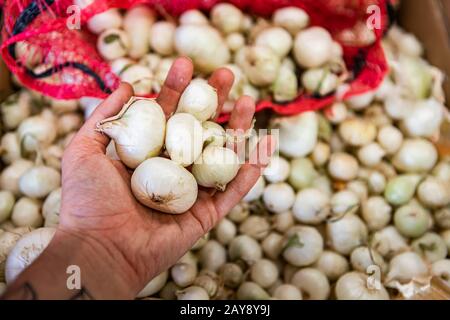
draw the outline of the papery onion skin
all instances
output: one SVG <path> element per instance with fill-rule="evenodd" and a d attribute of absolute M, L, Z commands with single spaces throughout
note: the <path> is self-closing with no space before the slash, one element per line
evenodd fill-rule
<path fill-rule="evenodd" d="M 180 214 L 189 210 L 193 205 L 197 199 L 198 187 L 195 179 L 189 171 L 172 161 L 164 158 L 156 157 L 147 160 L 137 167 L 132 176 L 131 181 L 131 188 L 138 201 L 148 207 L 165 213 L 174 214 Z"/>

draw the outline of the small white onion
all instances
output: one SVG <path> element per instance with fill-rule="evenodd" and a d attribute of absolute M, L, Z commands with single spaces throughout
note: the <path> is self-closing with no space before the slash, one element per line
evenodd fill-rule
<path fill-rule="evenodd" d="M 256 262 L 257 260 L 261 259 L 262 255 L 262 250 L 258 242 L 252 238 L 246 235 L 239 235 L 231 241 L 228 247 L 228 253 L 231 260 L 234 261 L 240 259 L 248 263 Z"/>
<path fill-rule="evenodd" d="M 5 128 L 11 130 L 17 128 L 23 120 L 30 116 L 31 110 L 31 96 L 25 91 L 20 92 L 10 96 L 1 104 L 0 109 L 2 117 L 2 122 Z"/>
<path fill-rule="evenodd" d="M 406 172 L 418 172 L 427 171 L 431 170 L 436 163 L 438 158 L 436 147 L 432 143 L 427 140 L 421 139 L 409 139 L 405 140 L 402 146 L 398 152 L 397 152 L 392 160 L 392 162 L 396 169 Z"/>
<path fill-rule="evenodd" d="M 263 289 L 260 286 L 253 282 L 245 282 L 241 284 L 236 293 L 237 299 L 240 300 L 266 300 L 270 298 L 269 294 Z"/>
<path fill-rule="evenodd" d="M 192 168 L 192 173 L 197 181 L 198 184 L 204 187 L 211 188 L 215 188 L 223 192 L 226 188 L 227 184 L 235 178 L 239 170 L 239 159 L 235 152 L 226 148 L 214 146 L 208 146 L 203 151 L 200 158 L 196 160 Z"/>
<path fill-rule="evenodd" d="M 264 170 L 263 174 L 265 178 L 269 183 L 273 183 L 282 182 L 286 180 L 288 178 L 290 170 L 290 165 L 288 161 L 282 157 L 278 156 L 273 156 L 269 164 Z"/>
<path fill-rule="evenodd" d="M 140 6 L 135 6 L 126 11 L 123 21 L 123 28 L 129 36 L 130 40 L 130 48 L 128 54 L 132 59 L 138 59 L 145 55 L 149 50 L 149 39 L 148 35 L 150 30 L 156 19 L 156 12 L 149 7 L 144 5 L 138 5 Z"/>
<path fill-rule="evenodd" d="M 297 190 L 299 190 L 310 187 L 318 176 L 318 174 L 314 167 L 314 166 L 310 159 L 306 158 L 296 158 L 291 161 L 291 168 L 289 177 L 289 181 L 290 185 L 294 187 Z"/>
<path fill-rule="evenodd" d="M 19 187 L 19 181 L 22 175 L 26 172 L 33 167 L 33 162 L 26 160 L 18 159 L 2 171 L 0 177 L 0 189 L 9 191 L 13 192 L 16 196 L 21 194 Z"/>
<path fill-rule="evenodd" d="M 247 219 L 243 221 L 239 227 L 239 232 L 242 234 L 247 235 L 257 240 L 260 240 L 266 237 L 270 231 L 270 226 L 266 218 L 261 216 L 251 215 Z"/>
<path fill-rule="evenodd" d="M 320 27 L 312 27 L 299 32 L 296 36 L 294 43 L 294 55 L 296 60 L 302 67 L 311 68 L 319 67 L 328 61 L 331 57 L 333 42 L 332 38 L 328 31 Z"/>
<path fill-rule="evenodd" d="M 283 253 L 283 258 L 293 266 L 307 266 L 313 264 L 320 256 L 323 250 L 324 243 L 322 237 L 316 228 L 303 226 L 295 226 L 288 231 L 285 237 L 285 243 Z"/>
<path fill-rule="evenodd" d="M 379 289 L 371 288 L 368 287 L 368 280 L 369 276 L 363 273 L 353 271 L 345 274 L 337 281 L 335 289 L 336 296 L 338 300 L 389 300 L 389 295 L 384 286 L 381 283 Z"/>
<path fill-rule="evenodd" d="M 295 224 L 295 220 L 293 215 L 291 211 L 285 211 L 287 212 L 277 213 L 273 218 L 273 225 L 274 229 L 282 233 L 284 233 L 285 232 Z"/>
<path fill-rule="evenodd" d="M 113 60 L 125 56 L 128 52 L 130 45 L 130 40 L 128 35 L 125 31 L 118 29 L 109 29 L 101 33 L 97 40 L 97 49 L 102 57 L 108 60 Z"/>
<path fill-rule="evenodd" d="M 413 137 L 431 137 L 438 132 L 442 123 L 444 119 L 444 113 L 445 107 L 441 103 L 434 99 L 427 99 L 429 100 L 418 101 L 413 104 L 410 109 L 407 115 L 403 120 L 403 126 L 408 134 Z"/>
<path fill-rule="evenodd" d="M 0 144 L 1 156 L 2 161 L 6 164 L 10 164 L 16 160 L 20 159 L 21 157 L 21 152 L 20 143 L 17 134 L 14 132 L 9 132 L 7 133 L 6 133 L 2 136 Z"/>
<path fill-rule="evenodd" d="M 292 48 L 293 44 L 293 40 L 291 36 L 285 29 L 278 27 L 272 27 L 261 31 L 257 36 L 255 40 L 255 45 L 266 46 L 270 48 L 281 58 L 283 58 L 288 55 Z"/>
<path fill-rule="evenodd" d="M 199 261 L 202 268 L 215 272 L 224 264 L 226 263 L 227 259 L 226 251 L 225 247 L 218 242 L 214 240 L 209 240 L 202 248 L 199 253 Z"/>
<path fill-rule="evenodd" d="M 289 31 L 292 35 L 296 35 L 299 31 L 305 28 L 309 23 L 309 16 L 305 11 L 300 8 L 292 6 L 277 9 L 273 15 L 272 19 L 274 24 L 283 28 Z"/>
<path fill-rule="evenodd" d="M 236 236 L 237 230 L 236 226 L 233 222 L 228 219 L 224 218 L 219 222 L 215 228 L 215 234 L 216 238 L 221 244 L 226 245 Z"/>
<path fill-rule="evenodd" d="M 182 25 L 178 27 L 175 33 L 175 46 L 179 54 L 188 56 L 192 59 L 197 70 L 206 73 L 211 73 L 216 69 L 228 63 L 230 59 L 230 52 L 224 40 L 218 31 L 211 27 L 204 25 Z"/>
<path fill-rule="evenodd" d="M 205 289 L 201 287 L 196 286 L 192 286 L 185 289 L 178 291 L 176 294 L 178 300 L 209 300 L 209 296 Z"/>
<path fill-rule="evenodd" d="M 432 264 L 431 271 L 432 275 L 438 277 L 444 281 L 447 285 L 448 286 L 450 286 L 450 260 L 448 259 L 444 259 L 435 262 Z"/>
<path fill-rule="evenodd" d="M 374 141 L 377 135 L 377 131 L 376 126 L 372 123 L 364 119 L 360 118 L 350 118 L 341 123 L 339 127 L 339 133 L 343 140 L 348 144 L 352 146 L 364 146 Z"/>
<path fill-rule="evenodd" d="M 450 203 L 450 187 L 449 182 L 446 182 L 434 177 L 429 176 L 425 180 L 421 182 L 418 188 L 417 193 L 419 200 L 426 206 L 430 208 L 437 208 L 445 206 Z"/>
<path fill-rule="evenodd" d="M 38 227 L 42 226 L 43 222 L 43 218 L 40 211 L 41 207 L 41 202 L 37 200 L 25 197 L 22 197 L 17 201 L 15 205 L 11 216 L 11 220 L 15 226 L 22 227 Z"/>
<path fill-rule="evenodd" d="M 295 194 L 292 188 L 289 184 L 285 183 L 277 183 L 273 184 L 269 184 L 265 189 L 263 195 L 263 200 L 265 205 L 267 209 L 273 212 L 280 213 L 289 210 L 293 206 L 295 199 Z"/>
<path fill-rule="evenodd" d="M 379 267 L 381 272 L 385 272 L 387 269 L 387 265 L 384 260 L 382 256 L 377 252 L 371 248 L 365 246 L 361 246 L 353 250 L 350 257 L 350 261 L 352 266 L 354 270 L 359 271 L 363 273 L 367 273 L 370 267 L 376 266 Z"/>
<path fill-rule="evenodd" d="M 369 92 L 362 94 L 356 95 L 347 100 L 348 105 L 354 110 L 360 110 L 368 107 L 371 103 L 374 98 L 375 94 L 375 92 L 373 91 L 369 91 Z"/>
<path fill-rule="evenodd" d="M 432 263 L 445 258 L 448 255 L 446 243 L 438 234 L 432 232 L 428 232 L 419 238 L 414 240 L 411 244 L 412 249 L 418 254 L 422 257 L 428 262 Z"/>
<path fill-rule="evenodd" d="M 153 72 L 151 73 L 156 73 L 157 69 L 158 66 L 162 59 L 158 54 L 153 53 L 149 53 L 145 55 L 139 60 L 139 64 L 140 64 L 147 67 L 148 68 Z"/>
<path fill-rule="evenodd" d="M 273 93 L 273 97 L 276 102 L 288 102 L 293 100 L 297 97 L 298 93 L 298 80 L 295 71 L 283 66 L 280 69 L 277 77 L 271 88 Z"/>
<path fill-rule="evenodd" d="M 246 202 L 241 202 L 231 209 L 227 216 L 230 220 L 236 223 L 240 223 L 246 219 L 250 214 L 249 206 Z"/>
<path fill-rule="evenodd" d="M 6 221 L 10 216 L 12 212 L 15 203 L 15 199 L 14 194 L 10 191 L 5 190 L 1 190 L 0 193 L 0 223 Z"/>
<path fill-rule="evenodd" d="M 239 31 L 241 29 L 243 22 L 243 14 L 240 9 L 231 4 L 227 3 L 221 3 L 214 6 L 211 11 L 211 21 L 213 25 L 226 34 Z"/>
<path fill-rule="evenodd" d="M 110 9 L 95 15 L 89 19 L 87 23 L 89 30 L 96 34 L 99 34 L 106 30 L 115 28 L 119 28 L 122 24 L 123 20 L 119 10 L 114 8 L 115 9 Z"/>
<path fill-rule="evenodd" d="M 382 193 L 385 189 L 386 185 L 386 177 L 380 172 L 375 170 L 371 172 L 370 173 L 368 177 L 367 182 L 367 183 L 370 190 L 373 194 L 378 194 Z"/>
<path fill-rule="evenodd" d="M 147 206 L 153 209 L 172 214 L 180 214 L 190 209 L 197 199 L 198 187 L 195 179 L 189 171 L 172 161 L 164 158 L 156 157 L 147 160 L 137 167 L 132 176 L 131 181 L 131 188 L 138 201 Z"/>
<path fill-rule="evenodd" d="M 357 247 L 366 243 L 367 239 L 368 233 L 367 227 L 359 217 L 353 214 L 347 214 L 338 220 L 327 222 L 327 238 L 331 247 L 336 251 L 344 255 L 348 255 Z"/>
<path fill-rule="evenodd" d="M 151 70 L 144 66 L 137 64 L 133 64 L 127 68 L 121 73 L 120 77 L 123 82 L 126 82 L 132 85 L 135 95 L 146 95 L 150 94 L 152 90 L 153 78 L 154 78 Z"/>
<path fill-rule="evenodd" d="M 273 260 L 276 260 L 279 256 L 282 250 L 283 238 L 280 234 L 273 232 L 268 235 L 264 239 L 261 244 L 264 254 L 269 258 Z"/>
<path fill-rule="evenodd" d="M 268 288 L 275 283 L 279 276 L 279 272 L 276 265 L 270 260 L 262 259 L 257 261 L 251 266 L 250 271 L 250 276 L 252 280 L 263 288 Z"/>
<path fill-rule="evenodd" d="M 236 54 L 236 62 L 242 69 L 252 84 L 259 87 L 263 87 L 272 84 L 277 78 L 281 63 L 280 59 L 272 49 L 268 47 L 259 45 L 242 47 Z"/>
<path fill-rule="evenodd" d="M 303 86 L 308 93 L 317 95 L 321 96 L 325 96 L 331 93 L 337 89 L 339 82 L 338 77 L 327 68 L 313 68 L 308 70 L 302 74 L 302 78 L 301 78 Z"/>
<path fill-rule="evenodd" d="M 329 282 L 327 278 L 320 270 L 313 268 L 305 268 L 300 270 L 294 274 L 291 281 L 293 285 L 300 289 L 304 298 L 308 300 L 326 300 L 330 293 L 330 286 Z"/>
<path fill-rule="evenodd" d="M 363 204 L 361 215 L 366 223 L 369 230 L 372 231 L 377 231 L 387 226 L 391 219 L 391 215 L 392 210 L 391 206 L 387 203 L 383 197 L 376 196 L 368 198 Z"/>
<path fill-rule="evenodd" d="M 328 196 L 317 189 L 310 188 L 308 189 L 303 189 L 297 194 L 293 208 L 293 213 L 296 219 L 300 222 L 306 224 L 320 224 L 327 218 L 330 213 L 330 200 Z"/>
<path fill-rule="evenodd" d="M 146 159 L 155 156 L 159 154 L 163 145 L 166 126 L 165 116 L 160 106 L 154 100 L 146 99 L 134 99 L 125 105 L 118 115 L 101 121 L 97 127 L 99 131 L 104 133 L 111 137 L 115 142 L 116 151 L 122 161 L 130 168 L 135 168 Z"/>
<path fill-rule="evenodd" d="M 314 265 L 314 267 L 321 271 L 324 275 L 325 274 L 330 281 L 334 281 L 338 279 L 338 278 L 349 270 L 349 263 L 345 257 L 333 251 L 328 251 L 326 250 L 322 252 L 319 258 Z"/>
<path fill-rule="evenodd" d="M 169 272 L 165 271 L 155 277 L 138 293 L 137 298 L 142 298 L 150 296 L 158 292 L 163 288 L 167 281 L 168 277 L 168 273 Z"/>
<path fill-rule="evenodd" d="M 334 217 L 340 217 L 348 213 L 355 212 L 359 207 L 360 201 L 357 195 L 353 191 L 349 190 L 343 190 L 335 193 L 331 198 L 330 203 L 332 212 Z"/>
<path fill-rule="evenodd" d="M 39 147 L 43 146 L 47 146 L 51 144 L 55 139 L 57 135 L 57 131 L 56 124 L 52 118 L 47 117 L 43 114 L 31 117 L 30 117 L 23 121 L 20 125 L 17 132 L 22 146 L 25 151 L 29 152 L 36 151 Z"/>
<path fill-rule="evenodd" d="M 317 142 L 318 134 L 318 115 L 314 112 L 305 112 L 298 115 L 290 117 L 283 117 L 274 119 L 272 125 L 275 129 L 279 129 L 279 149 L 281 153 L 289 157 L 304 157 L 312 152 Z"/>
<path fill-rule="evenodd" d="M 329 159 L 331 153 L 331 149 L 329 145 L 325 143 L 322 142 L 318 142 L 315 147 L 312 153 L 312 159 L 315 165 L 319 167 L 323 166 Z"/>
<path fill-rule="evenodd" d="M 27 196 L 34 198 L 42 198 L 48 195 L 52 191 L 56 189 L 60 186 L 61 182 L 61 176 L 59 172 L 55 169 L 47 166 L 39 165 L 41 166 L 36 166 L 26 171 L 21 177 L 19 181 L 19 190 Z"/>
<path fill-rule="evenodd" d="M 238 264 L 232 263 L 226 263 L 220 267 L 220 276 L 226 286 L 231 288 L 235 288 L 241 284 L 244 278 L 244 276 L 241 268 Z"/>
<path fill-rule="evenodd" d="M 407 283 L 414 279 L 414 278 L 428 276 L 428 268 L 425 262 L 417 253 L 411 252 L 405 252 L 399 254 L 392 258 L 388 275 L 386 281 L 388 283 L 392 281 L 398 281 L 401 283 Z"/>
<path fill-rule="evenodd" d="M 185 11 L 183 14 L 180 15 L 179 19 L 179 23 L 182 24 L 193 24 L 208 25 L 209 23 L 208 19 L 205 16 L 201 11 L 194 9 L 193 9 Z"/>
<path fill-rule="evenodd" d="M 394 226 L 387 226 L 387 227 L 373 234 L 371 243 L 372 247 L 384 257 L 390 257 L 400 252 L 402 252 L 408 249 L 408 245 L 406 240 L 397 230 Z"/>
<path fill-rule="evenodd" d="M 172 23 L 167 21 L 157 21 L 152 27 L 150 33 L 150 44 L 153 51 L 163 56 L 168 56 L 173 54 L 175 49 L 174 48 L 174 43 L 176 26 Z"/>
<path fill-rule="evenodd" d="M 193 115 L 201 122 L 205 121 L 213 117 L 217 111 L 218 103 L 217 90 L 202 79 L 194 79 L 186 88 L 182 94 L 178 102 L 177 113 L 188 113 Z"/>
<path fill-rule="evenodd" d="M 348 113 L 347 108 L 345 104 L 341 102 L 334 102 L 330 107 L 326 109 L 325 114 L 325 115 L 330 122 L 334 124 L 338 124 L 344 121 L 347 117 Z"/>
<path fill-rule="evenodd" d="M 246 40 L 244 36 L 240 33 L 239 33 L 235 32 L 237 33 L 232 33 L 228 35 L 227 34 L 226 41 L 228 46 L 231 51 L 235 52 L 245 46 L 246 42 Z"/>
<path fill-rule="evenodd" d="M 45 220 L 44 227 L 56 227 L 59 223 L 59 218 L 61 203 L 61 197 L 62 191 L 60 187 L 50 193 L 45 200 L 42 207 L 42 215 Z"/>
<path fill-rule="evenodd" d="M 190 264 L 186 263 L 176 263 L 171 269 L 171 277 L 175 284 L 183 288 L 193 284 L 194 281 L 197 275 L 197 268 L 194 266 Z"/>
<path fill-rule="evenodd" d="M 331 154 L 330 160 L 328 166 L 328 170 L 331 176 L 335 179 L 345 181 L 349 181 L 355 179 L 358 173 L 359 167 L 357 160 L 349 154 L 341 152 Z"/>
<path fill-rule="evenodd" d="M 288 284 L 282 284 L 276 288 L 273 294 L 273 298 L 281 300 L 302 300 L 302 294 L 301 292 L 296 286 Z"/>
<path fill-rule="evenodd" d="M 380 163 L 382 159 L 386 154 L 386 153 L 382 147 L 377 143 L 371 143 L 369 144 L 364 146 L 360 149 L 358 151 L 358 158 L 362 164 L 368 167 L 371 167 L 375 166 Z"/>

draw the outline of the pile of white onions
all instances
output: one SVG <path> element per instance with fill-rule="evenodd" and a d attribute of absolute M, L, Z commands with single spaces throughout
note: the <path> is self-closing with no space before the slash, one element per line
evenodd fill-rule
<path fill-rule="evenodd" d="M 77 101 L 49 99 L 34 92 L 23 89 L 8 97 L 0 106 L 0 112 L 4 130 L 0 143 L 0 153 L 2 168 L 0 175 L 0 283 L 10 282 L 32 261 L 37 257 L 52 237 L 54 229 L 59 223 L 59 218 L 61 195 L 61 161 L 64 150 L 83 122 L 83 115 Z"/>
<path fill-rule="evenodd" d="M 340 44 L 334 41 L 326 29 L 319 27 L 310 27 L 308 14 L 300 8 L 288 7 L 276 11 L 270 19 L 256 18 L 244 13 L 232 4 L 222 3 L 214 6 L 208 17 L 198 10 L 190 10 L 181 15 L 178 20 L 162 20 L 153 9 L 145 6 L 137 6 L 127 11 L 122 16 L 117 9 L 111 9 L 89 20 L 88 29 L 98 35 L 97 48 L 102 57 L 110 63 L 113 71 L 123 80 L 132 84 L 137 95 L 144 95 L 159 92 L 172 62 L 177 55 L 183 55 L 192 58 L 197 73 L 206 76 L 220 67 L 228 67 L 234 74 L 236 79 L 224 111 L 230 112 L 237 98 L 244 94 L 259 98 L 269 97 L 278 102 L 287 102 L 294 99 L 300 91 L 305 90 L 311 95 L 322 96 L 333 93 L 348 78 Z"/>
<path fill-rule="evenodd" d="M 415 37 L 394 26 L 382 43 L 392 70 L 379 89 L 344 102 L 338 102 L 319 112 L 307 112 L 297 116 L 272 118 L 270 128 L 279 130 L 279 153 L 246 197 L 209 233 L 203 237 L 173 266 L 156 277 L 139 293 L 138 298 L 185 299 L 391 299 L 399 292 L 407 294 L 408 283 L 424 284 L 434 275 L 450 285 L 450 157 L 439 153 L 437 146 L 441 125 L 446 119 L 440 72 L 422 59 L 423 48 Z M 259 98 L 269 97 L 277 101 L 291 101 L 302 88 L 314 95 L 326 95 L 338 89 L 343 80 L 342 50 L 326 30 L 309 26 L 309 16 L 302 10 L 290 7 L 276 11 L 271 20 L 251 17 L 229 4 L 218 4 L 208 17 L 196 9 L 184 13 L 177 22 L 160 20 L 152 10 L 140 6 L 123 14 L 114 8 L 89 20 L 89 29 L 99 35 L 98 49 L 122 79 L 131 83 L 137 94 L 158 93 L 175 58 L 179 54 L 188 55 L 193 61 L 199 78 L 192 81 L 182 96 L 176 113 L 167 120 L 158 104 L 154 100 L 138 99 L 131 100 L 118 115 L 101 123 L 98 129 L 114 139 L 107 150 L 108 156 L 123 161 L 133 171 L 132 191 L 143 204 L 167 213 L 185 212 L 196 199 L 198 185 L 223 190 L 234 177 L 239 167 L 235 153 L 224 147 L 228 139 L 223 128 L 212 121 L 217 107 L 217 93 L 200 77 L 205 77 L 218 67 L 227 66 L 236 77 L 224 111 L 230 111 L 236 99 L 244 94 Z M 53 231 L 58 222 L 60 199 L 59 174 L 62 151 L 81 123 L 78 102 L 50 100 L 23 90 L 5 101 L 1 107 L 4 132 L 1 141 L 1 158 L 4 165 L 0 178 L 0 291 L 5 281 L 10 281 L 46 247 Z M 79 102 L 86 118 L 101 101 L 84 97 Z M 28 256 L 19 253 L 31 243 L 37 249 Z M 174 180 L 183 181 L 183 187 L 174 186 Z"/>

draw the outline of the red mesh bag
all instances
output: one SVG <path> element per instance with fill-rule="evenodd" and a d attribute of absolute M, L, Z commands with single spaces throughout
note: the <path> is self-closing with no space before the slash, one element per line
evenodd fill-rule
<path fill-rule="evenodd" d="M 4 60 L 10 69 L 25 86 L 52 97 L 62 99 L 77 99 L 84 96 L 89 96 L 103 98 L 119 86 L 120 79 L 112 73 L 109 66 L 96 51 L 96 37 L 83 28 L 79 30 L 67 28 L 67 20 L 74 12 L 67 9 L 73 4 L 73 0 L 3 0 L 4 26 L 2 32 L 3 43 L 0 50 Z M 310 16 L 312 25 L 320 25 L 329 30 L 336 40 L 343 44 L 344 56 L 348 69 L 353 73 L 348 89 L 341 97 L 343 99 L 372 90 L 380 84 L 388 69 L 381 45 L 380 40 L 388 26 L 392 3 L 387 0 L 230 0 L 224 2 L 231 2 L 245 11 L 256 15 L 268 17 L 278 8 L 294 5 L 303 8 Z M 110 8 L 129 8 L 135 5 L 144 3 L 155 7 L 158 11 L 177 16 L 186 10 L 195 8 L 207 11 L 216 3 L 221 1 L 211 0 L 94 0 L 92 4 L 81 10 L 80 23 L 83 27 L 89 18 Z M 303 111 L 320 109 L 332 103 L 336 98 L 334 94 L 326 97 L 317 98 L 301 93 L 296 100 L 286 104 L 276 104 L 270 101 L 260 101 L 257 106 L 257 111 L 269 108 L 280 114 L 287 115 L 297 114 Z M 379 9 L 381 26 L 374 30 L 377 40 L 372 45 L 364 47 L 341 42 L 343 32 L 365 23 L 372 13 L 367 10 L 370 5 L 376 5 Z M 27 67 L 27 59 L 40 59 L 43 63 L 38 70 L 32 70 Z M 17 45 L 23 53 L 20 58 L 16 57 Z M 219 120 L 224 122 L 228 119 L 227 115 L 222 115 Z M 30 45 L 24 46 L 22 41 Z"/>

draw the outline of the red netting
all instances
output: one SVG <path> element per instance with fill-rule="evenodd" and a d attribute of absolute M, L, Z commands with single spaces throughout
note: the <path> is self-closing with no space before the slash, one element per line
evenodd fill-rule
<path fill-rule="evenodd" d="M 23 84 L 46 95 L 62 99 L 75 99 L 85 96 L 104 97 L 118 86 L 120 79 L 110 71 L 109 66 L 96 51 L 95 36 L 85 30 L 69 29 L 66 24 L 74 12 L 69 10 L 74 0 L 6 0 L 3 5 L 4 25 L 2 33 L 3 40 L 1 51 L 3 58 L 10 69 Z M 388 68 L 380 43 L 380 39 L 388 24 L 388 10 L 389 0 L 232 0 L 224 2 L 231 2 L 246 11 L 256 15 L 269 16 L 278 8 L 290 5 L 301 7 L 310 15 L 312 24 L 326 27 L 344 47 L 345 59 L 349 69 L 358 68 L 358 74 L 350 84 L 344 99 L 373 89 L 383 80 Z M 207 11 L 220 0 L 92 0 L 92 4 L 81 10 L 80 23 L 82 27 L 90 17 L 111 8 L 125 8 L 144 3 L 153 6 L 159 11 L 176 16 L 189 9 L 198 8 Z M 358 47 L 345 45 L 341 40 L 342 31 L 365 23 L 371 13 L 366 9 L 371 5 L 377 5 L 380 10 L 381 28 L 375 30 L 377 41 L 369 47 Z M 269 108 L 280 114 L 289 115 L 308 110 L 320 109 L 334 101 L 335 97 L 327 97 L 319 99 L 302 94 L 294 101 L 288 104 L 281 105 L 266 101 L 258 102 L 257 111 Z M 29 54 L 21 55 L 21 60 L 15 57 L 15 46 L 22 46 L 21 41 L 41 49 L 37 52 L 29 47 L 22 49 Z M 42 59 L 43 63 L 38 70 L 26 69 L 27 59 Z M 228 115 L 224 115 L 219 120 L 226 121 Z"/>

